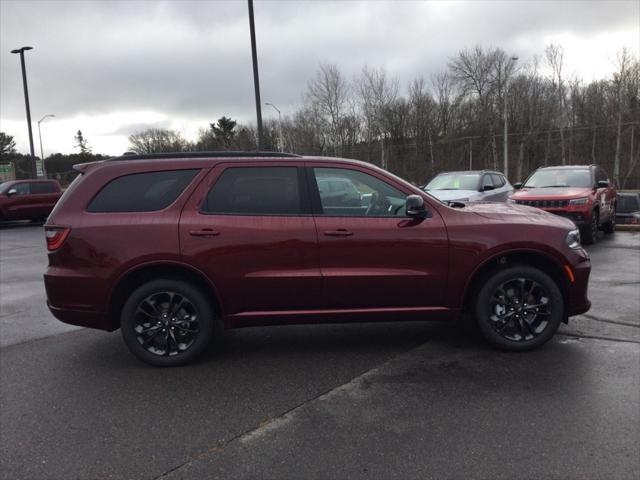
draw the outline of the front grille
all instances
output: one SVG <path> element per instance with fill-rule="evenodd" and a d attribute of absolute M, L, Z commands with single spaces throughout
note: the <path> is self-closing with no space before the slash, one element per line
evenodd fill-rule
<path fill-rule="evenodd" d="M 517 204 L 530 206 L 540 208 L 560 208 L 567 207 L 570 201 L 566 200 L 516 200 Z"/>

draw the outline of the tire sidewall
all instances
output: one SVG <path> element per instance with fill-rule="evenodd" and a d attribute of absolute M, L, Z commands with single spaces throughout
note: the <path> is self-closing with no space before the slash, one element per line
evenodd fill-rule
<path fill-rule="evenodd" d="M 126 345 L 135 356 L 146 363 L 161 367 L 170 367 L 184 365 L 193 361 L 205 351 L 212 341 L 216 319 L 214 310 L 210 302 L 202 291 L 189 282 L 172 279 L 157 279 L 144 284 L 134 290 L 125 303 L 121 312 L 121 332 Z M 137 339 L 137 335 L 134 331 L 134 314 L 138 306 L 144 299 L 153 294 L 161 291 L 172 291 L 184 296 L 193 304 L 198 313 L 198 321 L 199 333 L 194 343 L 186 351 L 174 356 L 159 356 L 144 349 Z"/>
<path fill-rule="evenodd" d="M 494 272 L 487 277 L 477 296 L 474 312 L 478 326 L 486 340 L 493 345 L 501 349 L 511 351 L 525 351 L 539 347 L 551 339 L 557 330 L 563 318 L 564 312 L 564 299 L 560 289 L 553 279 L 539 269 L 532 267 L 515 265 Z M 514 341 L 505 338 L 493 329 L 490 318 L 489 306 L 491 297 L 499 285 L 513 278 L 525 278 L 533 280 L 539 283 L 547 290 L 552 307 L 548 325 L 542 333 L 529 341 Z"/>

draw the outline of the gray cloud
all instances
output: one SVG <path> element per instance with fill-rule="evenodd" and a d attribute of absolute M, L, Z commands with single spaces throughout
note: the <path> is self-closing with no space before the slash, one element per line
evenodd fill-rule
<path fill-rule="evenodd" d="M 137 2 L 103 1 L 0 1 L 1 32 L 0 37 L 0 118 L 17 121 L 25 118 L 18 58 L 7 51 L 26 44 L 36 47 L 26 55 L 34 118 L 41 112 L 54 112 L 61 117 L 141 110 L 159 111 L 173 117 L 214 119 L 222 115 L 249 121 L 254 116 L 253 85 L 246 2 L 193 1 Z M 299 104 L 307 82 L 321 61 L 335 62 L 349 77 L 358 73 L 364 64 L 385 67 L 404 84 L 419 75 L 427 75 L 445 69 L 449 58 L 460 49 L 478 44 L 499 46 L 524 58 L 543 51 L 545 36 L 566 33 L 586 38 L 618 30 L 639 30 L 640 8 L 637 1 L 547 1 L 393 2 L 255 2 L 262 97 L 278 105 L 286 114 Z M 115 129 L 125 134 L 131 131 L 127 125 Z"/>

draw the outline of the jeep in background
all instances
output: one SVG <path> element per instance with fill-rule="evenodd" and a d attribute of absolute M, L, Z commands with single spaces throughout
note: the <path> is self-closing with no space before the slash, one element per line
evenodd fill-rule
<path fill-rule="evenodd" d="M 590 261 L 573 222 L 540 210 L 505 203 L 445 204 L 388 172 L 364 162 L 273 153 L 207 152 L 121 157 L 74 167 L 81 173 L 66 191 L 45 224 L 49 263 L 44 277 L 49 309 L 60 321 L 110 331 L 120 328 L 125 342 L 134 355 L 155 366 L 185 365 L 201 354 L 222 329 L 264 325 L 395 320 L 454 320 L 464 311 L 472 312 L 485 338 L 497 348 L 518 351 L 533 349 L 549 340 L 562 322 L 591 308 L 587 295 Z M 353 183 L 362 194 L 335 195 L 320 185 L 334 181 Z"/>
<path fill-rule="evenodd" d="M 597 233 L 600 228 L 607 234 L 612 234 L 615 230 L 617 197 L 615 186 L 603 169 L 596 165 L 586 165 L 582 166 L 558 166 L 538 168 L 522 183 L 513 184 L 517 191 L 510 197 L 510 201 L 520 205 L 524 205 L 536 207 L 571 220 L 579 227 L 583 243 L 592 245 L 597 239 Z"/>
<path fill-rule="evenodd" d="M 51 212 L 62 193 L 59 183 L 55 180 L 43 180 L 17 180 L 4 182 L 0 184 L 0 220 L 4 221 L 11 220 L 22 220 L 45 221 L 47 217 Z"/>

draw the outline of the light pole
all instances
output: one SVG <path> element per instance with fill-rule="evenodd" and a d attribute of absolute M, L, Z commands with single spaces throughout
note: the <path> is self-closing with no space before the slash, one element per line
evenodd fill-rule
<path fill-rule="evenodd" d="M 41 159 L 44 177 L 46 178 L 46 172 L 44 155 L 41 134 L 41 128 L 40 126 L 42 122 L 48 118 L 52 118 L 56 116 L 53 114 L 48 114 L 44 116 L 37 122 L 38 126 L 39 141 L 41 154 Z"/>
<path fill-rule="evenodd" d="M 34 150 L 32 130 L 30 109 L 25 65 L 24 54 L 25 51 L 33 49 L 33 47 L 26 46 L 12 50 L 11 53 L 20 55 L 25 101 L 28 129 L 30 148 L 32 173 L 35 179 L 37 175 L 36 172 L 35 155 Z"/>
<path fill-rule="evenodd" d="M 281 118 L 281 112 L 274 104 L 267 102 L 264 104 L 272 107 L 276 110 L 278 114 L 279 130 L 279 147 L 280 152 L 283 152 L 283 146 L 284 148 L 283 141 L 282 123 Z"/>
<path fill-rule="evenodd" d="M 516 62 L 519 58 L 514 56 L 509 61 L 508 67 L 505 71 L 505 82 L 503 96 L 503 105 L 504 127 L 503 147 L 504 167 L 504 175 L 508 180 L 508 120 L 507 103 L 508 81 L 508 76 L 511 69 L 511 64 Z"/>
<path fill-rule="evenodd" d="M 253 6 L 253 0 L 248 0 L 248 4 L 250 28 L 250 32 L 252 52 L 252 57 L 254 80 L 254 82 L 257 123 L 258 145 L 258 151 L 263 147 L 263 131 L 261 107 L 259 82 L 258 63 L 257 56 L 256 41 Z"/>

